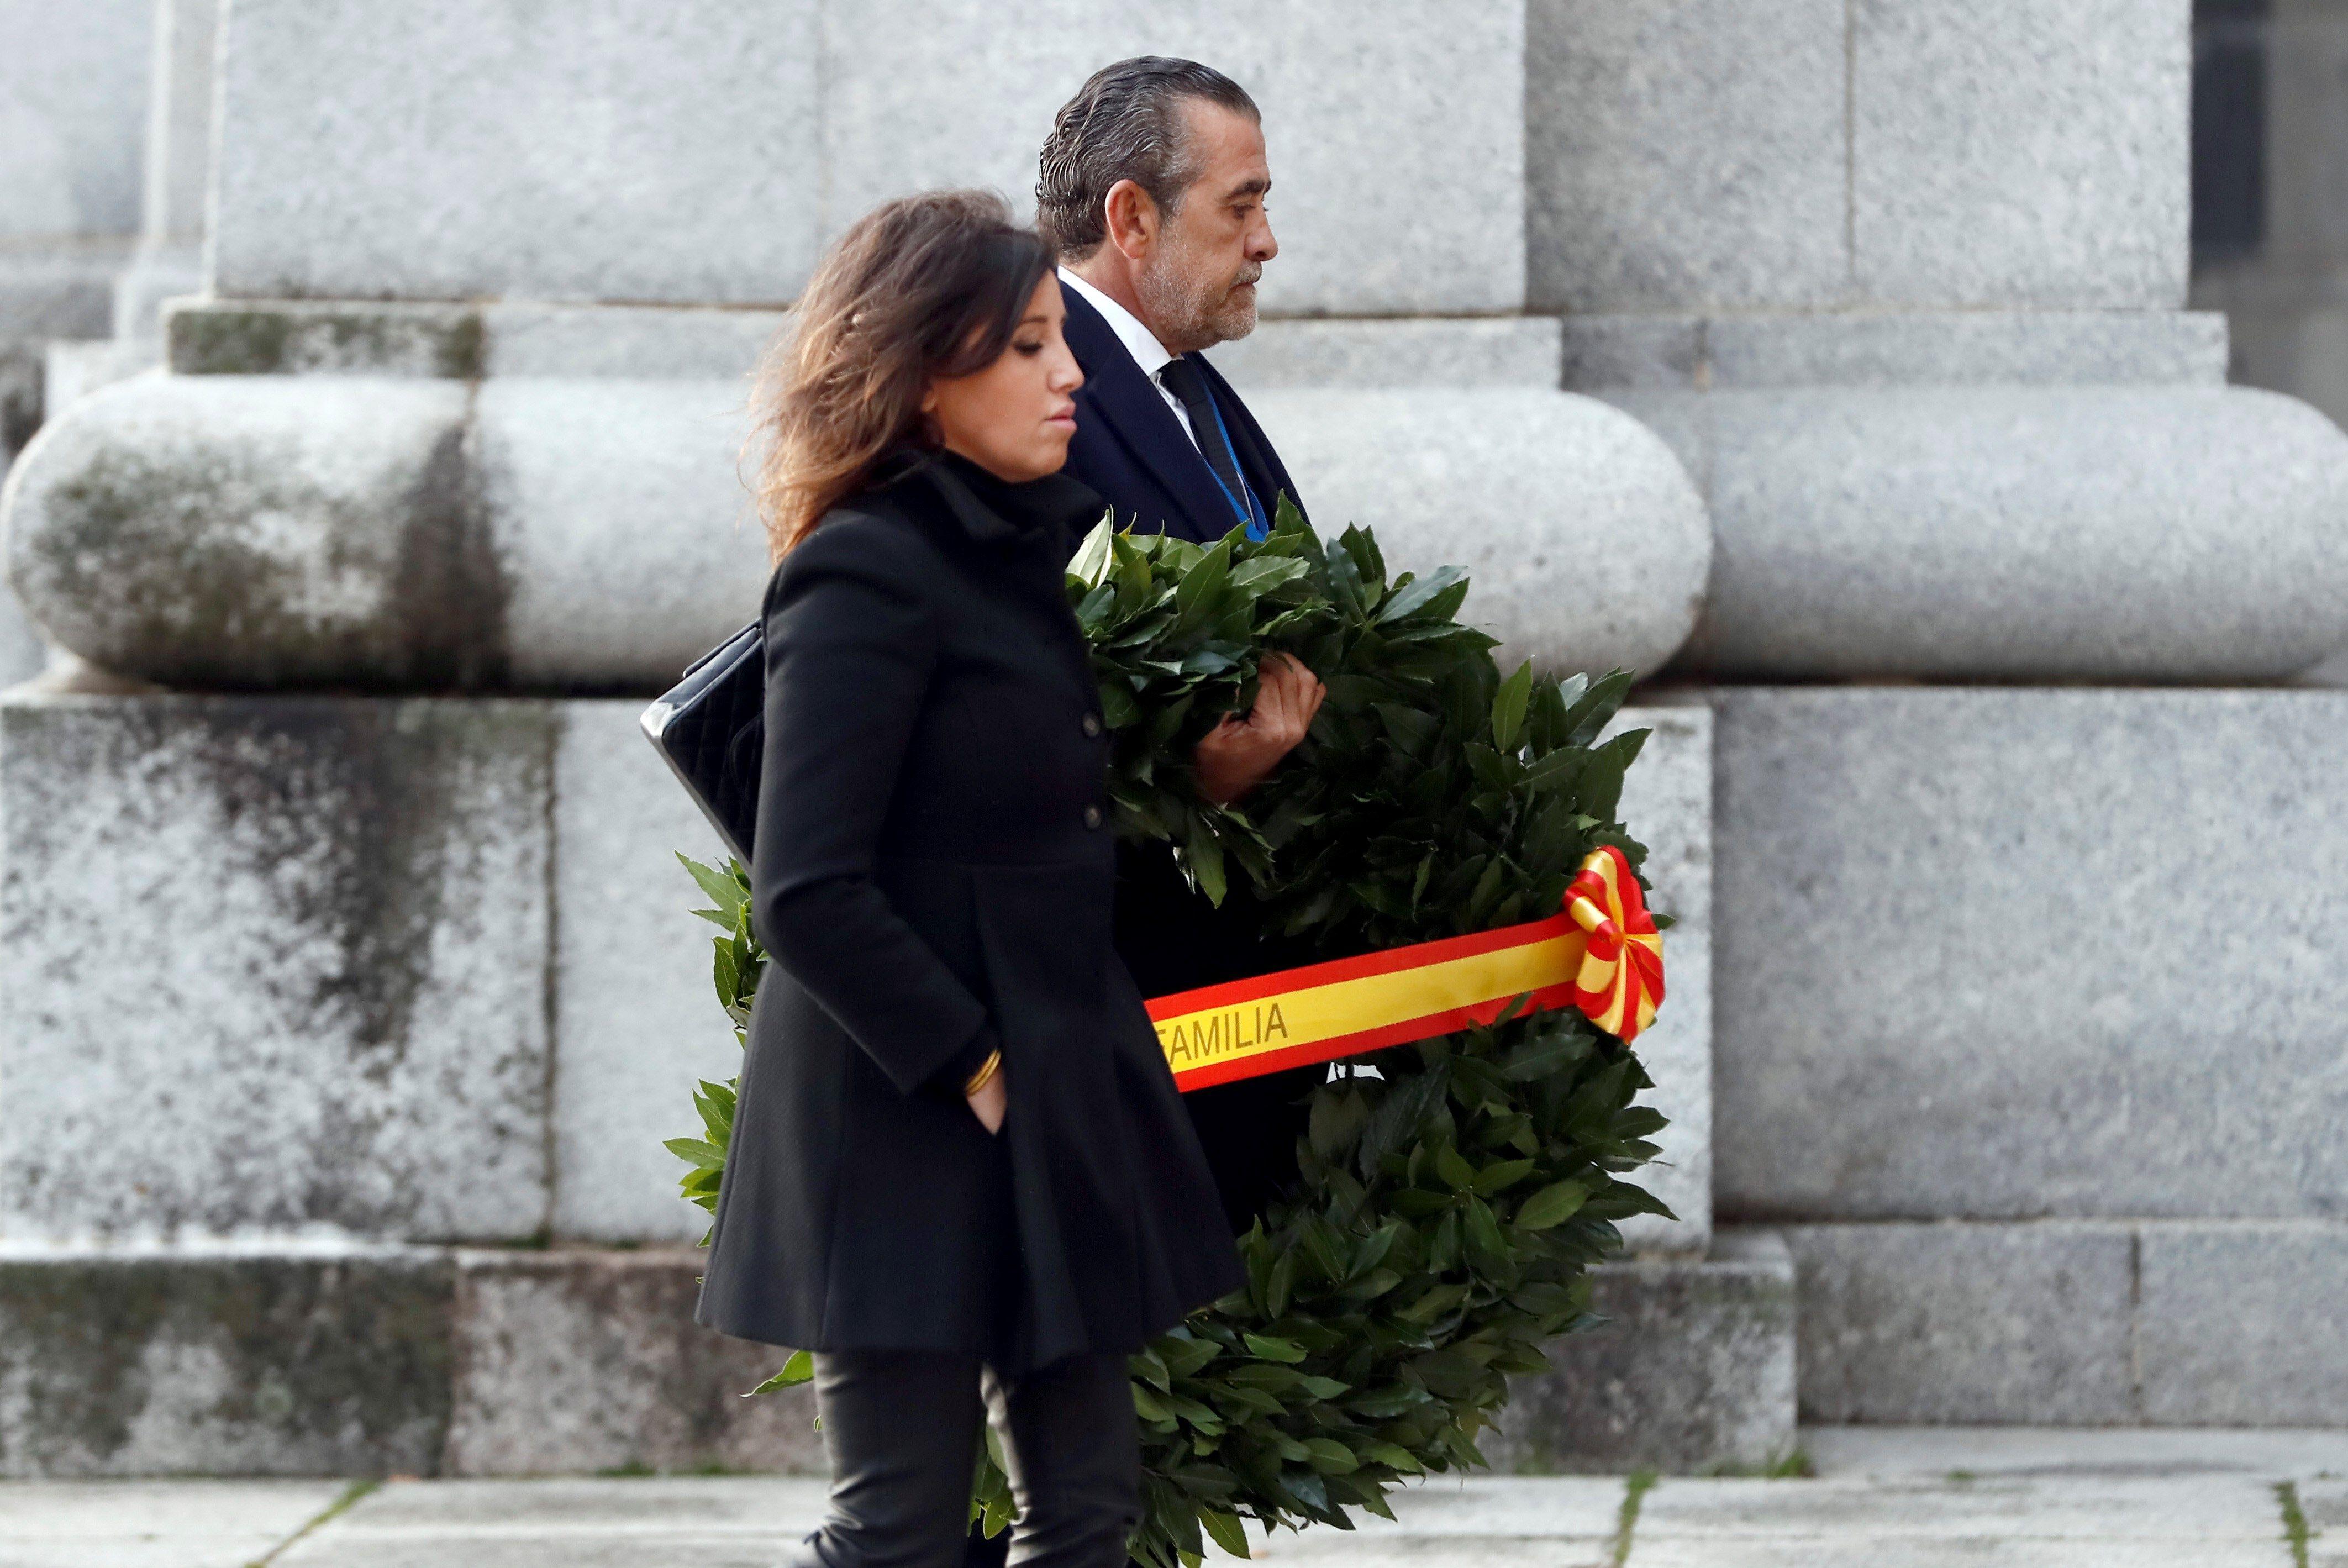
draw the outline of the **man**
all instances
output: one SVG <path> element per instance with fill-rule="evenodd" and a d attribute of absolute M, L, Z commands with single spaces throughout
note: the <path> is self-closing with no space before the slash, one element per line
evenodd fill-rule
<path fill-rule="evenodd" d="M 1061 246 L 1066 337 L 1085 374 L 1066 469 L 1108 500 L 1119 523 L 1203 542 L 1242 525 L 1261 539 L 1282 494 L 1303 508 L 1294 485 L 1255 420 L 1200 351 L 1254 329 L 1256 281 L 1278 250 L 1264 209 L 1271 183 L 1257 106 L 1235 81 L 1196 62 L 1146 56 L 1097 71 L 1059 112 L 1041 156 L 1037 221 Z M 1146 996 L 1160 995 L 1307 962 L 1311 955 L 1248 936 L 1231 910 L 1219 911 L 1189 889 L 1161 845 L 1127 851 L 1118 886 L 1117 944 Z M 1326 1075 L 1318 1066 L 1190 1093 L 1186 1099 L 1234 1229 L 1243 1230 L 1283 1181 L 1293 1177 L 1307 1092 Z M 1194 759 L 1201 792 L 1228 803 L 1251 789 L 1303 737 L 1323 697 L 1322 685 L 1302 663 L 1283 655 L 1265 662 L 1251 713 L 1228 716 L 1200 741 Z"/>

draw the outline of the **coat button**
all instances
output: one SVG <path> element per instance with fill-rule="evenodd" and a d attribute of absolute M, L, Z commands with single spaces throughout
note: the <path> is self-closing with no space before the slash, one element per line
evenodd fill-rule
<path fill-rule="evenodd" d="M 1089 738 L 1097 738 L 1101 732 L 1101 722 L 1097 715 L 1088 711 L 1083 716 L 1082 726 L 1084 734 Z"/>
<path fill-rule="evenodd" d="M 1098 829 L 1103 823 L 1103 814 L 1097 804 L 1088 804 L 1084 808 L 1083 818 L 1086 829 Z"/>

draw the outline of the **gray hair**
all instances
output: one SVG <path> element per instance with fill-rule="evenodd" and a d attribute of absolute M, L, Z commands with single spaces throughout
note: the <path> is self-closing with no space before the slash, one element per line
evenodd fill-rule
<path fill-rule="evenodd" d="M 1105 203 L 1108 192 L 1119 181 L 1133 180 L 1169 216 L 1199 172 L 1178 108 L 1187 98 L 1213 103 L 1260 120 L 1258 107 L 1243 88 L 1220 72 L 1190 60 L 1142 56 L 1117 62 L 1097 71 L 1059 111 L 1042 150 L 1036 194 L 1038 224 L 1069 259 L 1083 259 L 1106 237 Z"/>

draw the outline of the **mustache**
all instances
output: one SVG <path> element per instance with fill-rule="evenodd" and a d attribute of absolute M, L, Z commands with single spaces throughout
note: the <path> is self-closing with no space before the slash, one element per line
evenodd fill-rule
<path fill-rule="evenodd" d="M 1235 287 L 1256 284 L 1260 281 L 1262 272 L 1262 263 L 1251 263 L 1232 280 L 1231 286 Z"/>

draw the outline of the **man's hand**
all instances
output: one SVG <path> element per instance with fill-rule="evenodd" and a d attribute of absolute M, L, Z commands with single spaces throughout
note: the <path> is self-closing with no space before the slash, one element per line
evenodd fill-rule
<path fill-rule="evenodd" d="M 1229 714 L 1198 743 L 1193 760 L 1201 795 L 1220 805 L 1230 805 L 1270 775 L 1280 760 L 1303 738 L 1325 695 L 1325 687 L 1305 665 L 1292 655 L 1282 652 L 1266 659 L 1260 667 L 1258 696 L 1247 717 Z"/>

